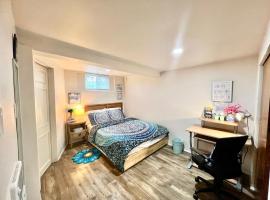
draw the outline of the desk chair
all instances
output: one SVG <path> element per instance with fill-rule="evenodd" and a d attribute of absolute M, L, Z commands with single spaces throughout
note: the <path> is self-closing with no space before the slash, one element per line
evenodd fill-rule
<path fill-rule="evenodd" d="M 214 184 L 211 183 L 199 176 L 195 177 L 195 181 L 198 182 L 202 181 L 209 186 L 206 188 L 196 190 L 193 195 L 194 199 L 199 199 L 198 194 L 205 192 L 214 192 L 218 197 L 222 194 L 229 196 L 234 199 L 237 199 L 227 192 L 221 189 L 224 180 L 229 179 L 236 178 L 241 176 L 242 172 L 241 168 L 240 153 L 245 143 L 249 136 L 241 136 L 239 137 L 218 139 L 214 148 L 210 156 L 204 155 L 194 149 L 193 148 L 192 155 L 192 159 L 198 166 L 202 170 L 208 173 L 214 177 Z"/>

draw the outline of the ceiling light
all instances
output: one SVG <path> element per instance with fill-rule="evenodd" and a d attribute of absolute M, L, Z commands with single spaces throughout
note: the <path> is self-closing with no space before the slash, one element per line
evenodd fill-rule
<path fill-rule="evenodd" d="M 106 72 L 110 72 L 111 70 L 110 69 L 106 69 Z"/>
<path fill-rule="evenodd" d="M 183 49 L 181 48 L 177 48 L 173 50 L 172 53 L 174 55 L 179 55 L 183 53 Z"/>

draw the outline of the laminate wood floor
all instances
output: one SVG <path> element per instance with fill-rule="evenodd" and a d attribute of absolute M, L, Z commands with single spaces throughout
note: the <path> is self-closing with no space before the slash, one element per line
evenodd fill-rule
<path fill-rule="evenodd" d="M 87 148 L 89 146 L 84 144 L 72 149 L 66 150 L 60 160 L 49 167 L 41 179 L 42 184 L 41 195 L 43 200 L 81 200 L 92 199 L 101 200 L 105 199 L 116 200 L 129 200 L 142 199 L 153 200 L 157 199 L 180 200 L 186 200 L 193 199 L 193 195 L 195 188 L 204 187 L 203 183 L 196 184 L 194 178 L 198 175 L 208 179 L 212 179 L 209 175 L 194 167 L 190 170 L 186 169 L 186 165 L 188 161 L 188 155 L 182 154 L 179 156 L 173 154 L 171 147 L 167 146 L 153 154 L 125 172 L 121 174 L 113 167 L 104 156 L 94 162 L 89 164 L 74 164 L 71 159 L 74 154 L 79 150 Z M 212 194 L 200 194 L 200 199 L 210 200 L 217 198 Z M 252 199 L 245 195 L 240 193 L 232 189 L 240 199 Z"/>

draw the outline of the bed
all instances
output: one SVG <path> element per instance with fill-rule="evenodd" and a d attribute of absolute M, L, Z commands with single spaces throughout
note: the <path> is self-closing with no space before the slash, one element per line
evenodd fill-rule
<path fill-rule="evenodd" d="M 89 142 L 94 146 L 100 150 L 113 164 L 119 171 L 123 172 L 125 171 L 139 162 L 164 146 L 168 144 L 168 131 L 166 128 L 156 124 L 143 121 L 135 118 L 131 118 L 125 117 L 113 120 L 105 123 L 96 124 L 95 125 L 90 116 L 90 123 L 87 123 L 89 132 Z M 123 105 L 120 101 L 116 103 L 99 104 L 91 105 L 86 105 L 85 110 L 87 114 L 92 113 L 106 111 L 110 114 L 111 110 L 118 109 L 123 110 Z"/>

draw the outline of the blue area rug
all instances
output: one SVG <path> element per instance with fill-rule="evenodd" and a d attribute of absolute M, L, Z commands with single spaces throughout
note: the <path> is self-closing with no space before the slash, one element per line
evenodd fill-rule
<path fill-rule="evenodd" d="M 82 150 L 75 154 L 72 158 L 73 162 L 77 164 L 81 164 L 81 163 L 85 164 L 93 162 L 98 159 L 99 159 L 101 155 L 100 151 L 96 148 L 92 148 L 90 149 L 86 149 Z"/>

